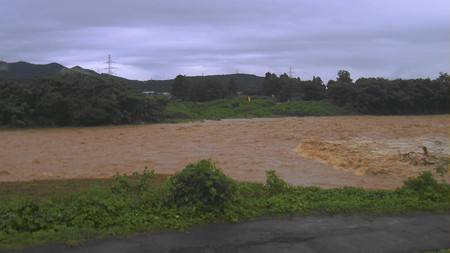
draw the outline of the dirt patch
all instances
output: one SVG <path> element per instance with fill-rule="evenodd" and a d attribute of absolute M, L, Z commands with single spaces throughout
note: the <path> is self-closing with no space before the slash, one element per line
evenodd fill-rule
<path fill-rule="evenodd" d="M 361 116 L 282 118 L 278 119 L 242 119 L 172 124 L 79 128 L 64 128 L 0 131 L 0 169 L 9 173 L 0 175 L 0 181 L 93 177 L 97 178 L 110 177 L 117 173 L 131 173 L 147 167 L 163 174 L 171 174 L 184 168 L 188 163 L 210 157 L 228 175 L 238 180 L 257 181 L 265 181 L 265 171 L 275 169 L 280 176 L 291 184 L 308 186 L 313 185 L 324 187 L 361 186 L 368 188 L 394 188 L 400 185 L 408 176 L 415 175 L 422 170 L 432 170 L 434 165 L 413 165 L 401 156 L 413 152 L 420 156 L 420 146 L 427 146 L 429 156 L 448 158 L 450 151 L 448 114 L 436 116 L 407 116 L 391 117 Z"/>

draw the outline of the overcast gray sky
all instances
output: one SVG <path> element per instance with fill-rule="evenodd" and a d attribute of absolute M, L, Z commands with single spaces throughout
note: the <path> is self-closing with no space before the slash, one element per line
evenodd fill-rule
<path fill-rule="evenodd" d="M 450 48 L 450 0 L 276 0 L 135 0 L 131 1 L 115 0 L 0 0 L 0 60 L 8 62 L 25 61 L 35 63 L 57 62 L 69 67 L 76 65 L 105 73 L 107 56 L 111 53 L 117 75 L 132 79 L 144 80 L 153 79 L 170 79 L 179 74 L 194 75 L 226 74 L 240 72 L 262 76 L 269 71 L 279 75 L 286 72 L 292 67 L 293 75 L 305 79 L 311 79 L 313 75 L 322 77 L 325 82 L 336 77 L 337 70 L 344 69 L 350 71 L 354 80 L 360 77 L 412 78 L 421 77 L 437 78 L 440 71 L 449 72 Z"/>

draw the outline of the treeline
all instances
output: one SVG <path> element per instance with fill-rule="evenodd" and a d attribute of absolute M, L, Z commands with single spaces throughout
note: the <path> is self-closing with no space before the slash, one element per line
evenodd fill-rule
<path fill-rule="evenodd" d="M 272 73 L 268 72 L 265 76 L 262 87 L 262 95 L 276 97 L 279 101 L 284 102 L 290 100 L 304 100 L 308 101 L 313 100 L 321 100 L 326 98 L 326 87 L 320 77 L 313 77 L 313 80 L 303 81 L 298 78 L 290 78 L 287 74 L 283 74 L 279 77 Z"/>
<path fill-rule="evenodd" d="M 227 85 L 223 84 L 219 78 L 215 77 L 208 77 L 202 78 L 196 82 L 191 82 L 187 77 L 182 75 L 178 75 L 175 79 L 172 85 L 171 90 L 172 95 L 184 101 L 199 102 L 205 102 L 223 98 L 228 97 L 232 97 L 237 95 L 238 88 L 236 83 L 232 78 Z"/>
<path fill-rule="evenodd" d="M 70 72 L 56 76 L 17 81 L 0 78 L 0 125 L 23 126 L 88 126 L 114 124 L 126 124 L 136 122 L 154 122 L 160 120 L 167 101 L 156 97 L 151 98 L 147 97 L 139 90 L 114 79 L 100 76 L 96 76 Z"/>
<path fill-rule="evenodd" d="M 315 77 L 311 80 L 302 80 L 298 78 L 292 78 L 285 74 L 278 76 L 271 72 L 266 73 L 260 89 L 244 90 L 242 94 L 267 96 L 275 98 L 281 102 L 299 100 L 307 101 L 328 99 L 338 106 L 345 107 L 358 111 L 363 114 L 388 115 L 417 114 L 426 114 L 449 113 L 449 75 L 441 72 L 437 79 L 400 79 L 390 80 L 383 78 L 360 78 L 354 83 L 349 72 L 341 69 L 337 74 L 336 80 L 331 80 L 325 85 L 320 77 Z M 204 102 L 222 98 L 235 96 L 238 92 L 238 86 L 232 78 L 228 84 L 223 84 L 220 80 L 214 77 L 205 77 L 196 82 L 191 82 L 186 76 L 178 75 L 172 85 L 171 94 L 183 101 Z"/>
<path fill-rule="evenodd" d="M 207 77 L 215 78 L 219 79 L 221 83 L 225 86 L 232 80 L 236 83 L 240 91 L 253 90 L 260 89 L 262 84 L 263 77 L 258 76 L 251 74 L 236 73 L 234 74 L 215 75 L 203 76 L 186 76 L 187 80 L 192 84 L 195 83 L 199 83 L 203 79 Z M 152 80 L 142 81 L 126 82 L 137 87 L 144 91 L 169 92 L 171 92 L 171 87 L 175 79 L 168 80 Z"/>
<path fill-rule="evenodd" d="M 16 80 L 0 78 L 0 126 L 86 126 L 116 124 L 125 124 L 141 122 L 156 122 L 165 119 L 164 111 L 169 99 L 156 96 L 148 97 L 138 88 L 113 77 L 100 75 L 91 75 L 72 71 L 54 76 Z M 297 100 L 310 101 L 328 100 L 340 107 L 358 111 L 363 114 L 388 115 L 411 114 L 428 114 L 449 113 L 449 77 L 447 73 L 441 73 L 437 79 L 400 79 L 390 80 L 382 78 L 360 78 L 354 83 L 348 71 L 339 70 L 337 80 L 331 80 L 325 85 L 319 76 L 309 80 L 289 77 L 286 73 L 280 76 L 267 72 L 260 87 L 238 91 L 239 84 L 233 79 L 228 79 L 228 83 L 224 83 L 221 79 L 213 76 L 199 78 L 195 81 L 179 74 L 172 83 L 171 92 L 176 101 L 206 102 L 218 99 L 235 97 L 241 92 L 245 95 L 258 95 L 273 98 L 280 102 Z"/>
<path fill-rule="evenodd" d="M 331 80 L 325 85 L 320 77 L 313 77 L 313 80 L 302 81 L 298 78 L 290 78 L 286 73 L 278 77 L 272 73 L 268 72 L 265 76 L 262 88 L 261 95 L 270 96 L 275 97 L 278 101 L 282 102 L 290 100 L 319 100 L 328 99 L 339 106 L 345 106 L 356 110 L 364 114 L 388 115 L 409 114 L 426 114 L 449 113 L 449 77 L 447 73 L 440 73 L 439 77 L 435 79 L 400 79 L 390 80 L 382 78 L 360 78 L 354 83 L 349 72 L 345 70 L 340 70 L 336 81 Z"/>
<path fill-rule="evenodd" d="M 339 106 L 350 106 L 365 114 L 387 115 L 410 114 L 428 114 L 449 113 L 449 77 L 447 73 L 440 73 L 439 77 L 433 80 L 429 79 L 401 79 L 389 80 L 382 78 L 359 78 L 354 84 L 350 78 L 338 78 L 337 81 L 331 81 L 327 84 L 328 90 L 328 97 Z"/>

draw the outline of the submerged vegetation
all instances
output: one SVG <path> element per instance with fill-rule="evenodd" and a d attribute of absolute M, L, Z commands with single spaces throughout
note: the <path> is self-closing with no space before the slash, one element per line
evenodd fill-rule
<path fill-rule="evenodd" d="M 76 183 L 70 180 L 47 182 L 52 188 L 60 189 L 59 193 L 52 192 L 36 182 L 13 182 L 0 184 L 0 245 L 4 248 L 14 248 L 43 243 L 62 241 L 74 245 L 79 241 L 104 235 L 118 236 L 142 232 L 150 232 L 174 229 L 184 230 L 189 227 L 213 222 L 237 222 L 262 217 L 278 216 L 295 214 L 348 213 L 379 214 L 422 212 L 446 212 L 449 207 L 449 184 L 438 184 L 430 172 L 424 172 L 417 177 L 408 179 L 403 186 L 393 190 L 366 190 L 362 188 L 349 187 L 326 189 L 315 187 L 291 186 L 276 175 L 275 171 L 268 171 L 266 183 L 238 182 L 228 177 L 208 159 L 187 165 L 185 169 L 171 177 L 157 175 L 146 169 L 130 176 L 118 174 L 110 180 L 77 179 Z M 83 181 L 85 186 L 79 186 Z"/>

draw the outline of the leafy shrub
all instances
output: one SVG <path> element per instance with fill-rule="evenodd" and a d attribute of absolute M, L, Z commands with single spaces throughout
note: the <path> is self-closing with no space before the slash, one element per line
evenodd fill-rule
<path fill-rule="evenodd" d="M 404 183 L 403 189 L 415 191 L 421 199 L 440 200 L 444 197 L 448 198 L 449 192 L 449 184 L 439 184 L 431 172 L 425 171 L 420 173 L 418 177 L 413 178 L 413 177 L 407 179 Z"/>
<path fill-rule="evenodd" d="M 443 183 L 445 183 L 445 177 L 448 173 L 449 171 L 450 159 L 445 159 L 434 169 L 436 173 L 440 176 Z"/>
<path fill-rule="evenodd" d="M 135 182 L 131 182 L 126 174 L 120 175 L 118 172 L 114 177 L 113 182 L 111 186 L 112 191 L 116 193 L 139 192 L 146 190 L 150 187 L 150 180 L 154 178 L 155 176 L 154 170 L 149 171 L 147 167 L 146 167 L 141 174 L 137 172 L 132 173 L 133 177 L 132 180 Z"/>
<path fill-rule="evenodd" d="M 265 186 L 269 194 L 273 196 L 274 195 L 285 192 L 285 191 L 288 187 L 288 184 L 277 175 L 275 170 L 270 170 L 266 172 L 266 182 Z"/>
<path fill-rule="evenodd" d="M 154 172 L 145 170 L 141 173 L 135 173 L 130 177 L 123 175 L 116 175 L 111 183 L 111 187 L 97 185 L 49 196 L 39 196 L 40 188 L 36 187 L 37 196 L 25 197 L 5 194 L 0 197 L 0 248 L 16 248 L 34 244 L 63 241 L 75 246 L 77 241 L 104 235 L 116 236 L 144 232 L 164 231 L 170 229 L 185 229 L 191 226 L 217 222 L 237 222 L 260 217 L 297 214 L 349 213 L 372 214 L 393 214 L 417 212 L 447 212 L 449 205 L 449 184 L 437 184 L 430 173 L 422 173 L 419 177 L 408 179 L 403 186 L 394 191 L 390 190 L 370 190 L 354 187 L 323 189 L 316 187 L 291 186 L 278 177 L 274 171 L 268 171 L 266 183 L 236 182 L 227 177 L 208 160 L 202 160 L 188 166 L 166 182 L 166 178 L 154 177 Z M 20 184 L 13 184 L 19 189 Z"/>
<path fill-rule="evenodd" d="M 190 163 L 182 170 L 169 179 L 168 186 L 170 193 L 170 199 L 180 206 L 192 206 L 197 210 L 205 211 L 220 210 L 224 203 L 231 198 L 236 189 L 235 181 L 223 174 L 223 172 L 212 163 L 210 159 L 206 160 L 201 160 L 196 163 Z"/>
<path fill-rule="evenodd" d="M 37 231 L 43 228 L 44 225 L 41 221 L 42 213 L 39 205 L 30 199 L 26 199 L 21 203 L 14 209 L 9 214 L 8 221 L 10 228 L 19 231 Z M 6 223 L 5 221 L 1 223 Z"/>

